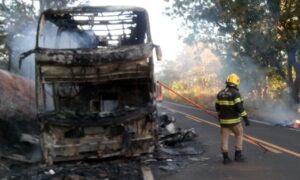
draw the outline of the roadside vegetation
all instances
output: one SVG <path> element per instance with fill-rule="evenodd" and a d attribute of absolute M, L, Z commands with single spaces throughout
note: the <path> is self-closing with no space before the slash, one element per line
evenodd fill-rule
<path fill-rule="evenodd" d="M 215 95 L 224 85 L 227 75 L 232 72 L 237 73 L 241 78 L 241 85 L 240 89 L 247 105 L 251 110 L 255 111 L 260 110 L 265 111 L 265 108 L 274 109 L 274 106 L 278 107 L 285 114 L 287 109 L 296 113 L 299 102 L 300 88 L 300 58 L 299 54 L 300 46 L 300 2 L 293 0 L 285 1 L 281 0 L 263 1 L 259 0 L 249 1 L 229 1 L 225 0 L 195 1 L 191 0 L 183 1 L 179 0 L 169 1 L 169 7 L 166 8 L 166 14 L 172 18 L 181 19 L 184 29 L 181 29 L 183 40 L 187 45 L 183 48 L 182 53 L 178 56 L 176 60 L 170 60 L 163 65 L 163 70 L 158 75 L 158 79 L 164 81 L 176 90 L 203 105 L 213 109 Z M 175 96 L 165 91 L 165 97 L 174 100 L 179 100 Z"/>

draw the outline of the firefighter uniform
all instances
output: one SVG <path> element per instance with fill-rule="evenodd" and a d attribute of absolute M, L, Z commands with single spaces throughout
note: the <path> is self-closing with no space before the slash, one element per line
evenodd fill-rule
<path fill-rule="evenodd" d="M 218 113 L 219 121 L 221 128 L 221 149 L 223 156 L 223 164 L 227 164 L 231 162 L 231 160 L 228 155 L 228 142 L 231 131 L 235 136 L 235 161 L 244 161 L 245 157 L 242 155 L 243 139 L 243 128 L 241 122 L 242 117 L 245 122 L 246 126 L 250 125 L 249 120 L 248 122 L 247 114 L 243 106 L 243 102 L 240 95 L 239 91 L 237 87 L 240 83 L 239 77 L 235 74 L 230 74 L 227 79 L 226 84 L 226 88 L 220 91 L 217 96 L 217 100 L 215 106 L 216 110 Z"/>

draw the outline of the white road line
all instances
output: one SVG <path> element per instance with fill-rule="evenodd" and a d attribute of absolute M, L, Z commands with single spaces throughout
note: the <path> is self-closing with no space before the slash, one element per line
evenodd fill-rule
<path fill-rule="evenodd" d="M 143 174 L 143 180 L 154 180 L 154 178 L 150 167 L 148 166 L 143 165 L 141 169 Z"/>
<path fill-rule="evenodd" d="M 245 134 L 244 135 L 244 139 L 248 141 L 248 142 L 252 142 L 252 143 L 263 147 L 271 151 L 272 152 L 276 153 L 280 153 L 284 152 L 286 153 L 297 157 L 300 158 L 300 153 L 296 152 L 293 151 L 285 148 L 268 142 L 261 139 L 256 138 L 252 136 Z M 217 124 L 191 115 L 180 111 L 174 110 L 176 112 L 180 114 L 184 115 L 189 118 L 195 121 L 199 122 L 204 122 L 211 125 L 218 127 L 220 126 Z M 171 108 L 166 108 L 169 109 L 173 109 Z"/>
<path fill-rule="evenodd" d="M 179 106 L 188 108 L 196 110 L 200 110 L 199 109 L 190 105 L 181 104 L 173 102 L 168 101 L 164 101 L 167 103 Z M 272 126 L 274 124 L 267 122 L 261 121 L 250 118 L 249 119 L 249 120 L 256 123 L 261 124 Z M 159 105 L 159 107 L 164 107 L 161 105 Z M 210 111 L 213 112 L 215 111 Z"/>
<path fill-rule="evenodd" d="M 251 119 L 248 120 L 255 122 L 259 124 L 269 125 L 270 126 L 274 124 L 267 122 L 265 122 L 257 120 L 251 118 Z"/>
<path fill-rule="evenodd" d="M 189 108 L 197 110 L 199 110 L 199 109 L 193 106 L 189 105 L 181 104 L 173 102 L 168 101 L 164 101 L 164 102 L 176 105 Z"/>

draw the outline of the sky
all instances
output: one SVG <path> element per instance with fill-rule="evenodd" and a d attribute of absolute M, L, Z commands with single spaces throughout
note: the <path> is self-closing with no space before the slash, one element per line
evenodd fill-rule
<path fill-rule="evenodd" d="M 94 6 L 111 5 L 121 5 L 136 6 L 145 8 L 148 12 L 150 20 L 151 35 L 153 40 L 154 44 L 160 45 L 163 53 L 163 60 L 174 60 L 179 51 L 180 51 L 183 44 L 181 40 L 179 40 L 177 31 L 180 26 L 180 22 L 172 20 L 170 18 L 163 14 L 164 8 L 167 3 L 162 0 L 108 0 L 110 1 L 104 0 L 90 0 L 91 4 L 89 4 Z"/>

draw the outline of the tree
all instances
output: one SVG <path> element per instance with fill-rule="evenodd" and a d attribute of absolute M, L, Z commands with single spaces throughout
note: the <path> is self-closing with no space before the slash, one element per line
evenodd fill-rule
<path fill-rule="evenodd" d="M 37 22 L 38 17 L 40 13 L 46 9 L 51 8 L 63 8 L 79 0 L 56 0 L 52 1 L 46 0 L 32 0 L 31 2 L 27 2 L 20 0 L 14 0 L 8 1 L 2 0 L 2 2 L 0 5 L 0 61 L 4 64 L 8 64 L 7 69 L 16 73 L 20 72 L 19 71 L 18 62 L 20 53 L 34 48 Z M 40 5 L 36 6 L 37 2 Z"/>
<path fill-rule="evenodd" d="M 6 55 L 7 53 L 7 49 L 4 48 L 5 42 L 6 32 L 4 31 L 5 25 L 5 23 L 3 19 L 1 17 L 0 22 L 0 58 L 1 68 L 5 68 L 1 66 L 3 66 L 3 65 L 7 64 L 7 59 Z"/>
<path fill-rule="evenodd" d="M 190 33 L 186 39 L 189 42 L 203 41 L 214 44 L 215 50 L 218 55 L 223 57 L 225 66 L 234 64 L 245 77 L 252 77 L 256 70 L 248 68 L 249 63 L 254 64 L 259 68 L 280 75 L 282 79 L 287 82 L 291 90 L 291 95 L 296 102 L 299 102 L 300 72 L 300 66 L 298 57 L 299 51 L 300 23 L 299 25 L 300 7 L 300 2 L 296 0 L 247 0 L 243 1 L 239 0 L 188 0 L 184 1 L 178 0 L 173 0 L 167 10 L 167 14 L 174 18 L 182 18 Z M 257 84 L 264 78 L 258 76 L 256 80 Z"/>
<path fill-rule="evenodd" d="M 75 2 L 79 0 L 50 0 L 52 1 L 46 0 L 39 0 L 40 8 L 40 14 L 45 10 L 51 8 L 59 8 L 66 7 L 70 4 L 74 3 Z"/>
<path fill-rule="evenodd" d="M 157 78 L 161 81 L 167 84 L 175 90 L 183 95 L 187 96 L 195 101 L 207 106 L 212 107 L 213 105 L 215 96 L 218 90 L 224 87 L 224 79 L 216 78 L 219 76 L 220 64 L 219 60 L 202 42 L 197 44 L 189 45 L 184 46 L 181 54 L 179 54 L 175 60 L 165 61 L 161 66 L 162 70 L 157 74 Z M 165 96 L 173 100 L 175 100 L 179 97 L 173 96 L 173 93 L 164 92 Z"/>
<path fill-rule="evenodd" d="M 291 88 L 292 97 L 293 96 L 297 103 L 299 103 L 300 83 L 300 61 L 299 57 L 300 43 L 300 26 L 299 22 L 300 18 L 300 2 L 295 0 L 285 1 L 281 1 L 277 0 L 276 2 L 270 2 L 268 3 L 276 8 L 272 11 L 275 18 L 277 22 L 277 31 L 278 41 L 281 45 L 281 49 L 285 51 L 287 55 L 288 59 L 287 67 L 288 77 L 288 83 Z M 295 76 L 292 74 L 295 73 Z"/>
<path fill-rule="evenodd" d="M 25 47 L 30 44 L 26 44 L 26 46 L 17 46 L 18 42 L 30 37 L 35 34 L 30 31 L 26 31 L 28 27 L 34 26 L 36 21 L 36 17 L 35 10 L 32 4 L 28 4 L 21 1 L 15 0 L 5 4 L 1 4 L 1 15 L 0 15 L 3 20 L 4 24 L 5 25 L 1 27 L 1 31 L 5 33 L 2 39 L 4 52 L 5 62 L 8 62 L 8 69 L 12 69 L 11 63 L 14 59 L 18 59 L 18 54 L 25 49 L 31 47 Z"/>

